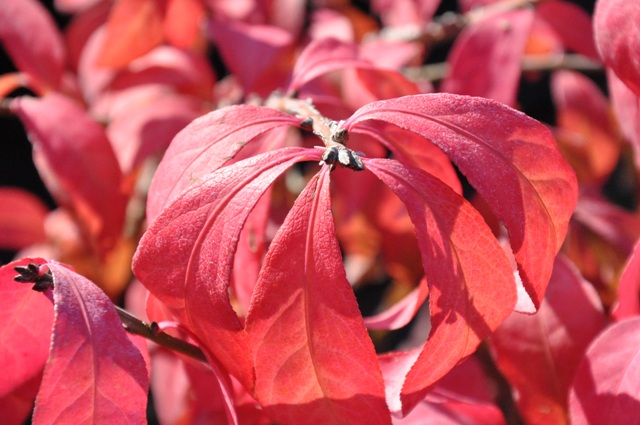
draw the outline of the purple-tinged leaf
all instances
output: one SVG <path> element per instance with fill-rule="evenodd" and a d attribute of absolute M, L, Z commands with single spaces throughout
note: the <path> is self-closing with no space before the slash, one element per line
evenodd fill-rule
<path fill-rule="evenodd" d="M 56 262 L 48 261 L 47 265 L 53 276 L 54 288 L 55 317 L 49 358 L 45 367 L 41 387 L 37 397 L 33 420 L 33 424 L 66 423 L 122 423 L 139 424 L 146 423 L 146 410 L 149 379 L 144 359 L 129 339 L 111 301 L 98 287 L 88 280 Z"/>
<path fill-rule="evenodd" d="M 371 424 L 390 424 L 389 412 L 385 403 L 383 380 L 377 362 L 373 345 L 367 333 L 352 290 L 346 279 L 331 212 L 328 168 L 325 167 L 300 195 L 269 248 L 246 321 L 248 339 L 253 351 L 256 379 L 255 395 L 267 414 L 280 424 L 315 424 L 319 423 L 348 424 L 365 422 Z"/>
<path fill-rule="evenodd" d="M 607 321 L 602 305 L 592 285 L 583 279 L 575 267 L 565 257 L 559 256 L 556 260 L 553 273 L 543 303 L 535 315 L 512 314 L 490 338 L 497 365 L 518 396 L 516 400 L 521 414 L 527 423 L 567 424 L 568 412 L 567 404 L 569 391 L 577 366 L 593 338 L 606 327 Z"/>
<path fill-rule="evenodd" d="M 635 316 L 615 323 L 599 335 L 591 344 L 576 371 L 576 375 L 571 388 L 569 402 L 571 422 L 574 425 L 592 424 L 605 425 L 632 423 L 640 416 L 640 399 L 638 390 L 640 379 L 640 317 Z"/>
<path fill-rule="evenodd" d="M 359 127 L 367 128 L 369 120 L 383 121 L 420 135 L 444 151 L 486 201 L 496 216 L 504 222 L 524 285 L 536 306 L 540 304 L 552 270 L 553 261 L 565 238 L 569 219 L 577 201 L 577 186 L 575 174 L 561 155 L 549 130 L 542 124 L 519 112 L 491 100 L 446 94 L 428 94 L 375 102 L 360 109 L 341 126 L 350 131 L 358 131 Z"/>

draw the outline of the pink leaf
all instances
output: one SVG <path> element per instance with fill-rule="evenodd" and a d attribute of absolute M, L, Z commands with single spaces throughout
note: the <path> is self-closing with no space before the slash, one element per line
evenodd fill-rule
<path fill-rule="evenodd" d="M 367 334 L 352 290 L 346 278 L 331 216 L 328 169 L 324 168 L 299 197 L 271 245 L 254 294 L 254 300 L 247 316 L 246 327 L 249 340 L 253 350 L 256 378 L 256 396 L 268 415 L 280 424 L 315 424 L 319 423 L 350 424 L 354 423 L 389 424 L 390 420 L 384 400 L 384 389 L 373 346 Z"/>
<path fill-rule="evenodd" d="M 518 396 L 516 400 L 521 414 L 527 423 L 565 424 L 568 413 L 567 408 L 568 393 L 577 366 L 591 340 L 606 326 L 607 322 L 602 306 L 597 294 L 591 285 L 581 277 L 575 267 L 565 257 L 559 256 L 556 261 L 553 273 L 544 301 L 536 315 L 526 315 L 515 313 L 503 323 L 490 339 L 498 367 L 510 383 Z"/>
<path fill-rule="evenodd" d="M 120 188 L 122 177 L 115 155 L 102 127 L 94 121 L 72 100 L 64 96 L 53 93 L 41 99 L 26 97 L 17 98 L 10 105 L 22 120 L 32 140 L 36 157 L 44 160 L 44 178 L 60 204 L 71 206 L 76 214 L 83 220 L 83 224 L 90 235 L 97 239 L 97 246 L 101 251 L 108 250 L 121 235 L 124 218 L 126 199 Z"/>
<path fill-rule="evenodd" d="M 65 51 L 62 38 L 52 18 L 40 2 L 33 0 L 4 0 L 0 10 L 0 41 L 14 62 L 17 68 L 31 76 L 36 83 L 36 88 L 39 92 L 43 89 L 55 89 L 59 86 L 65 63 Z"/>
<path fill-rule="evenodd" d="M 607 75 L 607 79 L 612 105 L 622 134 L 633 147 L 636 167 L 640 167 L 640 96 L 631 90 L 628 85 L 619 79 L 614 72 L 608 70 Z"/>
<path fill-rule="evenodd" d="M 633 317 L 614 324 L 597 337 L 588 349 L 576 372 L 569 399 L 571 423 L 575 425 L 590 424 L 616 424 L 629 423 L 640 416 L 640 400 L 638 396 L 638 383 L 640 379 L 640 317 Z"/>
<path fill-rule="evenodd" d="M 612 69 L 616 74 L 636 95 L 640 96 L 640 61 L 637 53 L 640 49 L 640 27 L 636 24 L 640 19 L 640 9 L 636 2 L 623 0 L 599 0 L 594 11 L 594 32 L 597 48 L 606 65 Z"/>
<path fill-rule="evenodd" d="M 215 358 L 248 389 L 252 388 L 251 360 L 242 324 L 230 304 L 228 292 L 234 255 L 241 230 L 247 217 L 262 194 L 280 174 L 296 162 L 320 159 L 320 151 L 316 149 L 286 148 L 257 156 L 223 168 L 207 176 L 199 183 L 179 197 L 154 221 L 142 239 L 134 257 L 133 270 L 142 283 L 188 325 Z M 179 244 L 175 239 L 179 233 Z"/>
<path fill-rule="evenodd" d="M 214 22 L 211 27 L 213 37 L 225 63 L 229 67 L 230 71 L 240 79 L 246 94 L 255 93 L 266 98 L 274 90 L 284 88 L 293 62 L 294 40 L 291 34 L 281 28 L 265 25 L 252 25 L 241 22 Z M 260 57 L 260 61 L 255 61 L 256 57 Z"/>
<path fill-rule="evenodd" d="M 46 260 L 26 258 L 0 267 L 0 337 L 3 342 L 0 346 L 0 367 L 3 372 L 0 382 L 0 398 L 6 397 L 10 393 L 31 380 L 37 378 L 36 388 L 39 384 L 39 378 L 48 356 L 53 320 L 53 307 L 51 302 L 46 296 L 30 289 L 33 285 L 15 282 L 14 277 L 19 274 L 14 270 L 14 266 L 26 266 L 30 263 L 44 263 Z M 35 394 L 31 402 L 35 399 Z"/>
<path fill-rule="evenodd" d="M 413 290 L 400 301 L 390 308 L 385 311 L 374 316 L 365 318 L 365 324 L 368 329 L 382 329 L 391 330 L 398 329 L 408 324 L 426 300 L 428 295 L 428 290 L 425 279 L 419 285 L 419 287 Z"/>
<path fill-rule="evenodd" d="M 199 180 L 205 175 L 215 170 L 233 157 L 247 143 L 258 136 L 274 128 L 285 126 L 297 126 L 302 119 L 268 108 L 243 105 L 220 109 L 195 120 L 176 136 L 167 150 L 163 159 L 159 166 L 149 191 L 149 198 L 147 206 L 147 216 L 149 220 L 155 219 L 164 207 L 188 187 Z"/>
<path fill-rule="evenodd" d="M 504 223 L 509 233 L 510 241 L 524 285 L 536 306 L 540 303 L 550 276 L 554 258 L 566 235 L 569 218 L 577 202 L 577 187 L 575 175 L 558 150 L 552 135 L 545 126 L 521 113 L 491 100 L 446 94 L 428 94 L 375 102 L 361 108 L 343 124 L 343 128 L 353 131 L 367 127 L 369 120 L 384 121 L 424 137 L 444 151 Z"/>
<path fill-rule="evenodd" d="M 0 249 L 18 250 L 28 246 L 45 240 L 44 225 L 44 221 L 48 211 L 45 205 L 34 195 L 26 191 L 15 188 L 0 188 L 0 205 L 4 205 L 0 212 Z"/>
<path fill-rule="evenodd" d="M 533 11 L 524 9 L 491 16 L 464 30 L 457 39 L 449 55 L 448 61 L 450 72 L 442 84 L 440 90 L 445 92 L 485 97 L 496 100 L 511 106 L 515 105 L 518 85 L 521 69 L 521 61 L 534 17 Z"/>
<path fill-rule="evenodd" d="M 515 284 L 508 258 L 478 212 L 466 201 L 438 179 L 419 170 L 391 160 L 364 158 L 365 167 L 387 184 L 406 205 L 415 227 L 425 272 L 430 291 L 429 303 L 432 329 L 428 340 L 408 372 L 405 365 L 403 373 L 407 372 L 400 395 L 402 412 L 406 414 L 425 396 L 431 386 L 461 360 L 473 353 L 480 341 L 487 337 L 513 310 L 516 300 Z M 388 388 L 390 395 L 399 389 L 393 385 Z M 393 398 L 390 402 L 395 409 L 401 406 Z"/>
<path fill-rule="evenodd" d="M 618 284 L 618 299 L 612 313 L 613 317 L 619 320 L 625 318 L 640 315 L 640 247 L 640 241 L 635 246 L 623 271 Z"/>
<path fill-rule="evenodd" d="M 560 0 L 542 2 L 536 6 L 536 15 L 546 21 L 558 35 L 565 47 L 575 52 L 586 56 L 594 60 L 598 60 L 599 58 L 595 47 L 593 35 L 593 27 L 591 17 L 582 8 L 575 4 Z M 572 24 L 567 25 L 568 21 Z"/>
<path fill-rule="evenodd" d="M 54 286 L 55 318 L 49 358 L 45 367 L 42 383 L 36 402 L 33 420 L 35 424 L 93 422 L 102 421 L 113 423 L 145 423 L 148 385 L 149 380 L 145 363 L 140 353 L 130 341 L 111 302 L 105 294 L 93 283 L 56 262 L 48 262 L 47 266 L 53 275 Z"/>

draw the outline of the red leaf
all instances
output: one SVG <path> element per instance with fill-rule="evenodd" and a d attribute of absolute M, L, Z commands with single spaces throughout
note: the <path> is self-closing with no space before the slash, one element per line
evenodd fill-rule
<path fill-rule="evenodd" d="M 582 8 L 575 4 L 564 1 L 556 0 L 543 2 L 537 5 L 535 9 L 537 17 L 544 19 L 553 29 L 557 34 L 566 48 L 595 60 L 599 59 L 594 43 L 593 32 L 593 27 L 591 18 Z M 566 24 L 570 22 L 570 26 Z"/>
<path fill-rule="evenodd" d="M 33 285 L 15 282 L 13 278 L 18 275 L 13 266 L 25 266 L 32 262 L 44 264 L 45 260 L 26 258 L 0 267 L 0 337 L 3 342 L 0 346 L 0 368 L 3 372 L 0 382 L 0 398 L 6 397 L 10 393 L 31 380 L 40 376 L 49 353 L 49 348 L 53 323 L 53 307 L 51 302 L 46 296 L 31 289 Z M 39 379 L 34 385 L 39 386 Z M 35 399 L 35 394 L 31 402 Z"/>
<path fill-rule="evenodd" d="M 387 184 L 406 205 L 415 227 L 430 294 L 429 302 L 432 328 L 430 336 L 405 378 L 400 396 L 402 413 L 406 414 L 423 399 L 431 386 L 461 360 L 473 353 L 480 341 L 487 337 L 513 310 L 516 300 L 516 289 L 511 267 L 507 257 L 481 216 L 471 205 L 438 179 L 417 169 L 389 160 L 364 158 L 365 167 Z M 395 398 L 400 393 L 398 386 L 390 385 L 388 394 Z M 398 400 L 391 400 L 394 409 L 400 408 Z"/>
<path fill-rule="evenodd" d="M 617 303 L 614 307 L 612 314 L 615 319 L 621 319 L 640 315 L 640 241 L 635 246 L 623 271 L 618 284 L 618 298 Z"/>
<path fill-rule="evenodd" d="M 164 36 L 163 22 L 164 18 L 164 2 L 156 0 L 120 0 L 114 4 L 106 26 L 106 32 L 98 62 L 100 66 L 115 68 L 121 68 L 127 65 L 134 59 L 150 51 L 162 43 Z"/>
<path fill-rule="evenodd" d="M 0 212 L 0 249 L 18 250 L 28 246 L 45 240 L 44 225 L 44 221 L 48 211 L 45 205 L 34 195 L 24 190 L 15 188 L 0 188 L 0 205 L 4 205 Z"/>
<path fill-rule="evenodd" d="M 36 84 L 33 88 L 40 92 L 50 89 L 55 89 L 59 86 L 65 63 L 65 50 L 63 41 L 54 21 L 40 2 L 33 0 L 4 0 L 0 10 L 0 41 L 19 70 L 28 74 Z"/>
<path fill-rule="evenodd" d="M 534 17 L 533 11 L 525 9 L 491 16 L 464 30 L 456 40 L 447 60 L 450 70 L 449 74 L 442 83 L 440 90 L 444 92 L 477 96 L 493 99 L 511 106 L 515 105 L 518 85 L 521 69 L 521 61 Z"/>
<path fill-rule="evenodd" d="M 520 412 L 526 423 L 567 424 L 568 415 L 567 404 L 569 389 L 577 366 L 591 340 L 606 326 L 607 322 L 603 309 L 597 294 L 591 285 L 581 277 L 573 265 L 563 257 L 559 256 L 556 261 L 553 273 L 544 301 L 535 315 L 526 315 L 515 313 L 500 326 L 490 339 L 498 367 L 511 384 L 514 391 L 518 396 L 516 400 Z"/>
<path fill-rule="evenodd" d="M 204 43 L 204 37 L 203 30 L 206 10 L 202 0 L 168 0 L 164 24 L 164 31 L 168 42 L 175 46 L 186 49 L 195 49 L 200 48 Z"/>
<path fill-rule="evenodd" d="M 54 285 L 55 318 L 50 354 L 46 366 L 34 413 L 33 422 L 38 424 L 87 422 L 94 423 L 101 421 L 112 423 L 145 423 L 148 385 L 149 380 L 144 359 L 129 339 L 111 301 L 101 290 L 90 281 L 55 262 L 47 262 L 48 266 L 53 275 Z"/>
<path fill-rule="evenodd" d="M 640 64 L 637 53 L 640 49 L 640 27 L 636 24 L 640 19 L 640 9 L 635 2 L 623 0 L 599 0 L 594 11 L 594 34 L 598 51 L 607 66 L 611 68 L 616 74 L 636 95 L 640 96 Z"/>
<path fill-rule="evenodd" d="M 286 125 L 297 126 L 303 119 L 268 108 L 243 105 L 220 109 L 195 120 L 174 138 L 157 170 L 149 191 L 149 197 L 147 205 L 147 217 L 151 222 L 162 210 L 167 205 L 189 186 L 198 181 L 205 175 L 214 171 L 230 159 L 247 143 L 258 136 L 272 129 Z"/>
<path fill-rule="evenodd" d="M 228 292 L 234 255 L 240 232 L 247 217 L 262 194 L 280 174 L 296 162 L 320 159 L 320 151 L 316 149 L 286 148 L 257 156 L 223 168 L 207 176 L 198 184 L 175 200 L 152 224 L 143 237 L 134 258 L 133 269 L 136 275 L 149 291 L 173 310 L 174 314 L 193 331 L 215 358 L 248 389 L 252 389 L 251 361 L 242 324 L 230 304 Z M 180 235 L 178 244 L 175 235 Z"/>
<path fill-rule="evenodd" d="M 638 396 L 638 383 L 640 379 L 640 317 L 634 317 L 615 323 L 594 340 L 577 369 L 575 378 L 571 390 L 569 402 L 572 424 L 578 425 L 587 424 L 619 424 L 632 422 L 640 416 L 640 400 Z"/>
<path fill-rule="evenodd" d="M 122 177 L 115 155 L 102 127 L 90 118 L 80 106 L 67 97 L 53 93 L 41 99 L 26 97 L 17 98 L 10 105 L 22 120 L 31 138 L 37 159 L 42 159 L 38 163 L 45 182 L 61 204 L 70 205 L 83 221 L 85 228 L 97 241 L 98 248 L 103 251 L 108 250 L 121 235 L 124 219 L 126 199 L 120 188 Z"/>
<path fill-rule="evenodd" d="M 238 77 L 241 82 L 246 94 L 255 93 L 266 98 L 273 90 L 285 88 L 293 62 L 293 57 L 295 45 L 292 35 L 283 29 L 274 26 L 262 25 L 252 25 L 241 22 L 214 22 L 211 26 L 212 35 L 223 59 L 232 74 Z M 258 56 L 261 61 L 255 61 Z"/>
<path fill-rule="evenodd" d="M 635 93 L 610 70 L 607 71 L 607 79 L 612 105 L 622 134 L 633 147 L 636 167 L 640 167 L 640 96 Z"/>
<path fill-rule="evenodd" d="M 577 187 L 575 175 L 558 150 L 551 134 L 545 126 L 521 113 L 491 100 L 446 94 L 427 94 L 371 103 L 357 111 L 341 127 L 355 132 L 361 127 L 366 128 L 368 119 L 384 121 L 424 137 L 443 150 L 487 202 L 494 212 L 505 224 L 524 285 L 536 306 L 540 303 L 550 276 L 554 259 L 566 235 L 568 222 L 577 200 Z"/>
<path fill-rule="evenodd" d="M 384 388 L 373 345 L 367 334 L 352 290 L 346 279 L 331 213 L 328 168 L 325 167 L 300 195 L 270 247 L 254 293 L 253 302 L 247 316 L 246 325 L 249 342 L 253 349 L 256 378 L 255 392 L 258 400 L 272 419 L 282 424 L 315 424 L 319 423 L 350 424 L 354 423 L 389 424 L 390 420 L 384 397 Z"/>
<path fill-rule="evenodd" d="M 428 289 L 425 281 L 421 281 L 418 287 L 412 291 L 400 301 L 390 308 L 385 311 L 374 316 L 365 318 L 365 323 L 368 329 L 379 329 L 394 330 L 405 326 L 413 319 L 420 308 L 424 303 L 428 296 Z"/>

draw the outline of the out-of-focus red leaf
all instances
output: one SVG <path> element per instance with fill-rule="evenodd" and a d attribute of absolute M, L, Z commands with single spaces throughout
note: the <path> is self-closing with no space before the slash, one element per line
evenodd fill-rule
<path fill-rule="evenodd" d="M 637 53 L 640 49 L 640 27 L 636 24 L 640 19 L 640 9 L 636 2 L 621 0 L 599 0 L 596 4 L 594 15 L 594 33 L 596 45 L 599 53 L 606 65 L 612 69 L 615 73 L 636 95 L 640 96 L 640 61 Z"/>
<path fill-rule="evenodd" d="M 481 340 L 487 337 L 513 310 L 516 300 L 515 284 L 509 262 L 504 252 L 478 212 L 466 201 L 438 179 L 419 170 L 391 160 L 362 158 L 366 167 L 389 186 L 406 205 L 415 227 L 430 294 L 429 302 L 432 328 L 429 338 L 415 361 L 407 372 L 400 392 L 398 388 L 388 384 L 388 397 L 400 395 L 400 400 L 390 400 L 393 411 L 399 407 L 404 415 L 424 398 L 430 387 L 456 364 L 474 351 Z"/>
<path fill-rule="evenodd" d="M 376 315 L 365 318 L 365 324 L 368 329 L 381 329 L 392 330 L 401 328 L 410 322 L 416 314 L 419 309 L 426 300 L 428 295 L 428 288 L 425 280 L 420 285 L 392 307 L 385 311 Z"/>
<path fill-rule="evenodd" d="M 18 114 L 25 126 L 34 146 L 34 154 L 39 155 L 46 163 L 46 168 L 53 174 L 44 174 L 43 177 L 59 203 L 63 205 L 70 205 L 82 220 L 86 231 L 97 240 L 97 249 L 104 252 L 114 245 L 122 232 L 126 202 L 126 197 L 121 191 L 122 174 L 112 148 L 102 127 L 90 118 L 82 108 L 68 97 L 52 93 L 41 99 L 26 97 L 17 98 L 11 104 L 12 109 Z"/>
<path fill-rule="evenodd" d="M 632 91 L 624 82 L 620 80 L 614 72 L 607 70 L 607 79 L 612 105 L 622 134 L 632 145 L 634 149 L 636 167 L 640 167 L 640 96 Z"/>
<path fill-rule="evenodd" d="M 581 8 L 575 4 L 559 0 L 542 2 L 536 6 L 535 10 L 538 17 L 545 20 L 555 31 L 565 47 L 575 52 L 586 56 L 597 61 L 599 57 L 595 47 L 593 36 L 593 27 L 591 17 Z M 567 25 L 570 21 L 571 25 Z"/>
<path fill-rule="evenodd" d="M 114 4 L 107 23 L 106 31 L 98 61 L 100 66 L 118 69 L 124 67 L 134 59 L 150 51 L 161 44 L 164 39 L 164 1 L 152 0 L 120 0 Z"/>
<path fill-rule="evenodd" d="M 321 159 L 319 150 L 299 148 L 287 148 L 277 151 L 272 151 L 223 168 L 206 176 L 202 181 L 176 199 L 151 225 L 141 241 L 133 260 L 133 270 L 142 283 L 159 299 L 172 309 L 173 313 L 195 333 L 205 347 L 233 375 L 249 390 L 253 385 L 250 354 L 242 324 L 231 306 L 228 293 L 234 254 L 241 230 L 247 217 L 260 197 L 279 175 L 296 162 Z M 174 237 L 179 234 L 179 244 Z"/>
<path fill-rule="evenodd" d="M 354 29 L 348 17 L 336 10 L 325 8 L 321 8 L 313 11 L 307 33 L 312 40 L 328 39 L 337 39 L 346 42 L 353 42 L 355 39 Z"/>
<path fill-rule="evenodd" d="M 295 45 L 294 40 L 290 33 L 278 27 L 265 25 L 252 25 L 241 22 L 213 22 L 211 26 L 211 33 L 223 59 L 230 71 L 240 79 L 246 94 L 255 93 L 266 98 L 273 90 L 285 88 L 292 65 Z M 261 58 L 257 62 L 256 58 Z"/>
<path fill-rule="evenodd" d="M 418 26 L 423 25 L 431 19 L 435 13 L 440 3 L 440 0 L 374 0 L 371 5 L 372 9 L 380 16 L 385 26 Z"/>
<path fill-rule="evenodd" d="M 573 425 L 594 424 L 612 424 L 633 423 L 640 415 L 640 401 L 638 397 L 638 383 L 640 379 L 640 317 L 633 317 L 615 323 L 598 336 L 589 347 L 584 358 L 577 368 L 569 398 L 570 416 Z"/>
<path fill-rule="evenodd" d="M 479 96 L 496 100 L 511 106 L 515 105 L 518 84 L 521 72 L 521 61 L 534 17 L 533 11 L 525 9 L 493 15 L 464 30 L 456 40 L 447 60 L 450 71 L 440 87 L 440 91 L 452 93 Z"/>
<path fill-rule="evenodd" d="M 72 19 L 66 27 L 64 34 L 69 64 L 74 71 L 78 69 L 80 58 L 88 40 L 97 29 L 107 21 L 111 7 L 111 3 L 98 0 L 87 0 L 90 2 L 95 2 L 95 5 L 74 15 Z"/>
<path fill-rule="evenodd" d="M 557 71 L 552 74 L 552 93 L 557 115 L 557 125 L 559 129 L 556 133 L 560 148 L 575 170 L 579 181 L 584 184 L 590 184 L 601 185 L 609 176 L 618 162 L 620 147 L 615 134 L 615 128 L 609 107 L 609 102 L 592 81 L 583 75 L 570 71 Z"/>
<path fill-rule="evenodd" d="M 150 84 L 160 84 L 163 88 L 170 87 L 176 91 L 201 97 L 206 100 L 211 100 L 216 79 L 212 69 L 204 57 L 188 51 L 169 46 L 161 46 L 132 61 L 127 68 L 118 73 L 110 83 L 108 87 L 109 90 L 120 90 Z"/>
<path fill-rule="evenodd" d="M 568 393 L 578 364 L 593 338 L 606 327 L 607 320 L 597 294 L 591 285 L 580 276 L 576 268 L 564 257 L 559 256 L 556 260 L 553 273 L 543 303 L 535 315 L 512 314 L 490 338 L 491 346 L 496 357 L 497 366 L 512 386 L 520 413 L 526 423 L 568 424 Z"/>
<path fill-rule="evenodd" d="M 256 396 L 268 415 L 281 424 L 312 424 L 323 423 L 350 424 L 363 421 L 374 424 L 389 424 L 390 420 L 384 397 L 383 381 L 377 362 L 373 345 L 367 334 L 352 290 L 346 278 L 331 216 L 328 168 L 324 168 L 316 179 L 311 181 L 296 202 L 269 248 L 254 295 L 254 300 L 247 316 L 246 327 L 249 341 L 253 350 L 256 378 Z"/>
<path fill-rule="evenodd" d="M 44 225 L 44 221 L 48 211 L 45 205 L 34 195 L 24 190 L 15 188 L 2 187 L 0 190 L 0 203 L 3 207 L 0 211 L 0 249 L 18 250 L 28 246 L 45 240 Z"/>
<path fill-rule="evenodd" d="M 4 0 L 0 10 L 0 41 L 18 69 L 30 75 L 34 84 L 32 88 L 40 92 L 58 88 L 61 81 L 65 63 L 65 50 L 63 41 L 54 21 L 41 3 L 34 0 Z"/>
<path fill-rule="evenodd" d="M 25 266 L 32 262 L 44 264 L 45 260 L 34 258 L 25 258 L 0 267 L 0 337 L 4 343 L 0 345 L 0 367 L 4 371 L 0 383 L 0 399 L 9 396 L 13 392 L 35 379 L 33 385 L 37 388 L 39 384 L 39 379 L 48 356 L 54 315 L 51 300 L 44 295 L 32 290 L 32 284 L 19 283 L 13 279 L 18 273 L 14 270 L 14 266 Z M 28 405 L 31 405 L 35 399 L 35 391 Z"/>
<path fill-rule="evenodd" d="M 141 103 L 129 104 L 129 108 L 119 111 L 113 117 L 107 130 L 107 134 L 116 154 L 123 173 L 129 174 L 149 156 L 163 153 L 175 135 L 193 120 L 201 115 L 204 109 L 201 100 L 193 97 L 174 94 L 163 91 L 148 99 L 139 99 Z"/>
<path fill-rule="evenodd" d="M 215 111 L 195 120 L 177 135 L 167 150 L 157 170 L 149 191 L 149 197 L 147 205 L 147 217 L 150 221 L 157 217 L 164 207 L 188 187 L 199 181 L 205 175 L 215 170 L 231 158 L 247 143 L 258 136 L 272 129 L 283 126 L 297 126 L 303 119 L 268 108 L 243 105 L 228 107 Z"/>
<path fill-rule="evenodd" d="M 612 312 L 613 317 L 618 320 L 629 317 L 640 315 L 640 241 L 636 245 L 627 263 L 618 283 L 618 298 L 617 303 Z"/>
<path fill-rule="evenodd" d="M 62 12 L 71 13 L 77 13 L 85 10 L 95 5 L 102 0 L 54 0 L 54 5 L 56 9 Z"/>
<path fill-rule="evenodd" d="M 491 100 L 446 94 L 428 94 L 375 102 L 360 109 L 341 126 L 356 133 L 360 128 L 367 128 L 369 119 L 383 121 L 422 136 L 443 150 L 487 202 L 496 216 L 505 223 L 523 283 L 536 307 L 540 304 L 551 273 L 554 259 L 566 235 L 569 219 L 577 201 L 577 186 L 575 174 L 561 155 L 549 130 L 540 123 L 519 112 Z M 388 140 L 397 144 L 403 141 Z"/>
<path fill-rule="evenodd" d="M 49 358 L 45 367 L 41 388 L 37 397 L 33 420 L 36 424 L 85 421 L 89 422 L 104 421 L 112 423 L 144 423 L 146 419 L 148 376 L 144 359 L 128 338 L 112 302 L 100 289 L 87 279 L 71 271 L 58 263 L 50 261 L 46 263 L 53 275 L 54 285 L 53 295 L 55 306 L 55 318 Z"/>
<path fill-rule="evenodd" d="M 205 9 L 203 0 L 168 0 L 164 23 L 164 31 L 167 41 L 174 46 L 186 49 L 199 49 L 204 46 L 204 37 L 203 30 L 205 15 Z"/>

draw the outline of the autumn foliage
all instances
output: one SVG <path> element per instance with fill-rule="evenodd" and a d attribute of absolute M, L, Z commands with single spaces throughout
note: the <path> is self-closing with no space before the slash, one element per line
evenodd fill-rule
<path fill-rule="evenodd" d="M 634 0 L 597 0 L 593 14 L 567 0 L 459 0 L 453 12 L 438 0 L 304 2 L 296 0 L 55 0 L 49 10 L 36 0 L 4 0 L 0 10 L 0 42 L 16 70 L 0 75 L 0 113 L 21 123 L 33 147 L 33 161 L 56 206 L 53 210 L 24 188 L 0 187 L 0 247 L 15 254 L 15 259 L 0 268 L 0 422 L 134 424 L 156 421 L 162 424 L 635 424 L 640 416 L 640 223 L 634 198 L 623 207 L 612 199 L 610 186 L 624 180 L 634 195 L 640 160 L 640 5 Z M 544 122 L 524 113 L 523 85 L 547 78 L 553 114 Z M 433 57 L 446 46 L 445 67 Z"/>

